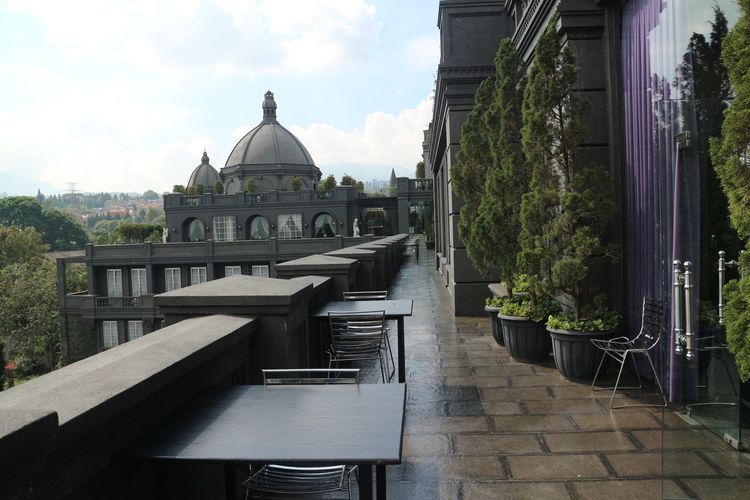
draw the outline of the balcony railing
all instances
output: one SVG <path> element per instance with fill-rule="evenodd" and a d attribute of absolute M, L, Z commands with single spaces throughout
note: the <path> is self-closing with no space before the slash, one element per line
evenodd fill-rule
<path fill-rule="evenodd" d="M 143 298 L 140 296 L 130 296 L 126 297 L 96 297 L 96 308 L 111 308 L 124 309 L 139 308 L 143 307 Z"/>
<path fill-rule="evenodd" d="M 410 179 L 410 191 L 433 191 L 433 179 Z"/>

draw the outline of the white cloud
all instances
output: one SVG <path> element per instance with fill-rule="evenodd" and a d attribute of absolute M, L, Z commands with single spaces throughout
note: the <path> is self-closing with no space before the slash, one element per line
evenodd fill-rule
<path fill-rule="evenodd" d="M 208 68 L 220 76 L 239 74 L 251 77 L 268 74 L 303 73 L 327 69 L 361 59 L 367 52 L 368 45 L 376 38 L 380 28 L 374 7 L 361 0 L 158 0 L 135 0 L 125 3 L 114 0 L 67 0 L 10 0 L 10 9 L 27 13 L 38 19 L 45 27 L 48 40 L 59 50 L 63 57 L 72 60 L 91 60 L 105 64 L 126 63 L 150 71 L 188 76 L 199 68 Z"/>
<path fill-rule="evenodd" d="M 345 131 L 324 123 L 313 123 L 306 127 L 294 126 L 288 127 L 306 146 L 318 166 L 322 168 L 326 165 L 346 164 L 369 165 L 397 165 L 411 172 L 415 164 L 421 160 L 423 135 L 423 131 L 427 126 L 432 116 L 432 104 L 429 97 L 412 108 L 403 110 L 396 115 L 382 112 L 369 113 L 362 128 L 349 131 Z M 241 131 L 247 132 L 250 128 L 245 127 L 234 132 L 241 136 Z"/>

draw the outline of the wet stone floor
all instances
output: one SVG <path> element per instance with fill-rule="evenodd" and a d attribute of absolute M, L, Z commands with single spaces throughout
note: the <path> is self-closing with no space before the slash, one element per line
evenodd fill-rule
<path fill-rule="evenodd" d="M 516 363 L 492 338 L 489 317 L 453 317 L 447 293 L 434 269 L 434 253 L 421 248 L 419 262 L 408 256 L 391 288 L 391 298 L 413 298 L 413 316 L 405 320 L 405 342 L 408 390 L 402 465 L 387 467 L 388 497 L 394 499 L 615 499 L 686 498 L 750 499 L 750 453 L 738 453 L 700 425 L 692 425 L 672 411 L 650 408 L 609 410 L 609 391 L 592 392 L 588 384 L 568 381 L 559 374 L 551 357 L 545 364 Z M 380 382 L 380 371 L 367 366 L 365 381 Z M 396 349 L 395 324 L 391 325 L 392 346 Z M 637 391 L 630 394 L 635 398 L 641 398 Z"/>

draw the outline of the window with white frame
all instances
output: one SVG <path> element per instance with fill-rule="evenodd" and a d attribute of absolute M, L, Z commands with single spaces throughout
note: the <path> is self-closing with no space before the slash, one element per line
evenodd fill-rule
<path fill-rule="evenodd" d="M 277 219 L 278 223 L 278 239 L 295 239 L 302 238 L 303 235 L 302 230 L 302 214 L 280 214 Z"/>
<path fill-rule="evenodd" d="M 267 265 L 252 265 L 252 267 L 251 272 L 253 276 L 264 277 L 269 277 L 269 266 Z"/>
<path fill-rule="evenodd" d="M 108 296 L 113 297 L 119 297 L 123 296 L 122 283 L 122 273 L 121 269 L 107 269 L 107 290 Z"/>
<path fill-rule="evenodd" d="M 224 271 L 225 277 L 237 275 L 241 275 L 242 274 L 241 270 L 241 266 L 225 266 Z"/>
<path fill-rule="evenodd" d="M 119 342 L 118 338 L 118 334 L 117 321 L 103 321 L 102 324 L 103 341 L 103 345 L 104 349 L 112 348 L 117 346 Z"/>
<path fill-rule="evenodd" d="M 219 242 L 226 241 L 235 241 L 237 232 L 236 227 L 237 225 L 236 220 L 236 216 L 217 216 L 213 218 L 213 233 L 214 240 Z"/>
<path fill-rule="evenodd" d="M 146 277 L 146 268 L 135 268 L 131 270 L 131 285 L 132 295 L 137 297 L 149 293 L 147 292 Z"/>
<path fill-rule="evenodd" d="M 168 291 L 176 290 L 181 288 L 181 275 L 180 268 L 165 268 L 165 290 Z"/>
<path fill-rule="evenodd" d="M 143 322 L 139 320 L 131 320 L 127 322 L 128 330 L 127 328 L 128 337 L 128 341 L 131 341 L 135 339 L 143 336 Z"/>
<path fill-rule="evenodd" d="M 194 285 L 207 282 L 207 267 L 190 267 L 190 284 Z"/>

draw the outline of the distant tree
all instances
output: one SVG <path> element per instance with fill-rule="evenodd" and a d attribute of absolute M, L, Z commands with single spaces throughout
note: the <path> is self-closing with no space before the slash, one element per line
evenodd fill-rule
<path fill-rule="evenodd" d="M 164 226 L 165 224 L 165 213 L 163 208 L 159 207 L 148 207 L 145 214 L 144 218 L 144 222 L 148 224 L 156 224 Z"/>
<path fill-rule="evenodd" d="M 217 180 L 213 187 L 214 193 L 217 194 L 224 194 L 224 184 L 219 180 Z"/>
<path fill-rule="evenodd" d="M 43 210 L 38 201 L 31 197 L 7 197 L 0 200 L 0 225 L 22 227 L 33 227 L 42 233 L 43 241 L 49 245 L 52 250 L 68 250 L 81 248 L 88 241 L 84 228 L 67 214 L 56 209 Z"/>
<path fill-rule="evenodd" d="M 119 223 L 119 221 L 113 220 L 105 220 L 98 221 L 90 232 L 90 237 L 93 243 L 98 244 L 113 244 L 117 242 L 119 235 L 116 230 Z"/>
<path fill-rule="evenodd" d="M 148 190 L 144 192 L 142 197 L 144 201 L 152 201 L 160 199 L 160 195 L 154 191 L 152 190 Z"/>
<path fill-rule="evenodd" d="M 361 193 L 364 192 L 365 186 L 364 188 L 364 183 L 361 181 L 356 181 L 356 187 L 357 191 Z"/>
<path fill-rule="evenodd" d="M 302 180 L 298 177 L 296 176 L 291 179 L 291 187 L 293 191 L 300 191 L 302 186 Z"/>
<path fill-rule="evenodd" d="M 24 366 L 38 367 L 43 371 L 50 371 L 56 367 L 59 359 L 60 329 L 56 284 L 56 265 L 51 261 L 44 258 L 33 262 L 16 263 L 0 268 L 0 341 L 5 344 L 9 355 L 15 358 L 19 367 Z"/>
<path fill-rule="evenodd" d="M 140 224 L 124 221 L 119 223 L 116 230 L 121 240 L 130 243 L 141 243 L 148 240 L 153 240 L 157 235 L 160 239 L 163 226 L 155 224 Z"/>
<path fill-rule="evenodd" d="M 424 161 L 421 161 L 416 164 L 416 170 L 415 175 L 416 173 L 416 178 L 425 178 L 425 165 Z"/>
<path fill-rule="evenodd" d="M 245 191 L 248 193 L 253 193 L 257 192 L 258 188 L 258 186 L 255 177 L 251 177 L 246 180 L 245 185 Z"/>
<path fill-rule="evenodd" d="M 334 189 L 336 186 L 336 180 L 335 176 L 332 174 L 326 177 L 320 184 L 320 189 L 325 191 Z"/>
<path fill-rule="evenodd" d="M 86 291 L 88 288 L 86 264 L 76 263 L 74 264 L 69 264 L 65 266 L 66 276 L 66 287 L 65 292 L 66 294 L 82 292 Z"/>
<path fill-rule="evenodd" d="M 205 193 L 205 189 L 206 189 L 205 185 L 201 183 L 197 183 L 195 187 L 195 192 L 197 195 L 201 195 Z"/>
<path fill-rule="evenodd" d="M 341 180 L 340 184 L 343 186 L 351 186 L 356 187 L 357 180 L 353 177 L 345 173 L 342 177 Z"/>
<path fill-rule="evenodd" d="M 40 258 L 44 253 L 48 251 L 49 246 L 42 241 L 42 236 L 36 229 L 28 227 L 22 229 L 14 226 L 10 227 L 0 226 L 0 267 L 36 259 Z"/>
<path fill-rule="evenodd" d="M 173 193 L 177 193 L 184 194 L 186 193 L 185 187 L 182 185 L 174 185 L 172 191 Z"/>

